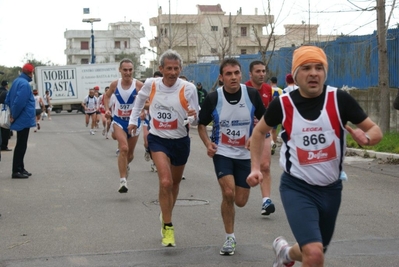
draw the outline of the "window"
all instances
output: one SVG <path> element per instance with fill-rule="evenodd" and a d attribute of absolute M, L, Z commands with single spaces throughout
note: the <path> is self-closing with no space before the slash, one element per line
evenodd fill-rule
<path fill-rule="evenodd" d="M 218 31 L 218 26 L 211 26 L 211 31 Z"/>
<path fill-rule="evenodd" d="M 247 50 L 245 49 L 241 49 L 241 54 L 247 54 Z"/>
<path fill-rule="evenodd" d="M 125 49 L 129 49 L 128 41 L 124 41 L 124 47 Z"/>
<path fill-rule="evenodd" d="M 247 36 L 247 27 L 241 27 L 241 36 Z"/>
<path fill-rule="evenodd" d="M 81 59 L 81 64 L 89 64 L 89 59 L 88 58 L 85 58 Z"/>
<path fill-rule="evenodd" d="M 212 54 L 216 54 L 217 52 L 217 48 L 211 48 L 211 52 Z"/>
<path fill-rule="evenodd" d="M 89 42 L 87 41 L 81 41 L 81 50 L 89 50 Z"/>
<path fill-rule="evenodd" d="M 224 37 L 228 37 L 229 35 L 229 27 L 224 27 L 223 30 Z"/>
<path fill-rule="evenodd" d="M 115 41 L 114 48 L 116 49 L 120 49 L 121 48 L 121 44 L 120 41 Z"/>

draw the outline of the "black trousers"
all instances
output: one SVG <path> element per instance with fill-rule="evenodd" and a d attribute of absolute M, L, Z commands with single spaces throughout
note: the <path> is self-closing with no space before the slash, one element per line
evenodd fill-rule
<path fill-rule="evenodd" d="M 0 127 L 1 131 L 1 136 L 2 140 L 1 145 L 1 149 L 6 149 L 8 148 L 8 144 L 10 136 L 10 129 L 7 129 Z"/>
<path fill-rule="evenodd" d="M 30 128 L 26 128 L 19 131 L 17 131 L 16 145 L 14 149 L 13 160 L 13 167 L 12 172 L 14 173 L 19 172 L 23 172 L 25 168 L 24 167 L 24 157 L 27 149 L 27 145 L 29 134 Z"/>

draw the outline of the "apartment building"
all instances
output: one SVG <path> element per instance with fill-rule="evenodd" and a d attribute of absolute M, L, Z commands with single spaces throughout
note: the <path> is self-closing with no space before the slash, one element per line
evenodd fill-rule
<path fill-rule="evenodd" d="M 140 55 L 144 53 L 144 49 L 140 45 L 140 39 L 146 36 L 140 22 L 123 22 L 109 23 L 108 30 L 94 30 L 94 45 L 95 63 L 107 63 L 118 62 L 125 55 L 135 53 L 140 59 Z M 65 54 L 67 58 L 67 64 L 87 64 L 91 63 L 91 37 L 92 35 L 91 30 L 67 30 L 63 33 L 66 40 L 66 45 Z"/>
<path fill-rule="evenodd" d="M 160 54 L 170 47 L 180 53 L 183 58 L 184 63 L 198 63 L 216 59 L 222 58 L 228 55 L 249 54 L 256 53 L 259 51 L 257 43 L 258 38 L 263 41 L 266 41 L 265 26 L 273 22 L 274 16 L 258 15 L 256 8 L 253 15 L 243 15 L 240 9 L 236 14 L 227 14 L 222 9 L 221 4 L 215 5 L 196 5 L 198 14 L 163 14 L 161 6 L 159 9 L 157 17 L 150 18 L 150 26 L 155 26 L 157 30 L 157 35 L 154 39 L 150 40 L 150 46 Z"/>
<path fill-rule="evenodd" d="M 238 10 L 236 14 L 227 14 L 223 10 L 220 4 L 215 5 L 197 5 L 197 14 L 167 14 L 163 12 L 161 6 L 158 10 L 158 16 L 150 19 L 150 26 L 156 27 L 157 31 L 157 35 L 154 39 L 150 40 L 150 46 L 160 54 L 170 47 L 180 53 L 183 58 L 184 64 L 208 62 L 212 60 L 217 60 L 229 56 L 235 56 L 245 54 L 255 54 L 265 50 L 267 42 L 270 43 L 267 50 L 276 49 L 283 47 L 298 46 L 302 44 L 318 41 L 324 41 L 337 38 L 335 37 L 318 35 L 318 25 L 309 25 L 304 23 L 296 25 L 285 25 L 285 34 L 281 35 L 271 34 L 274 23 L 274 15 L 258 14 L 258 9 L 255 9 L 253 15 L 242 15 L 242 9 Z M 273 37 L 269 41 L 269 36 Z"/>

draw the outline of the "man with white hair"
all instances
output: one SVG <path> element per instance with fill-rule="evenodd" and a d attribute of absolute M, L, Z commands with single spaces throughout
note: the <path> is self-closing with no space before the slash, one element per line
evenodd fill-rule
<path fill-rule="evenodd" d="M 314 46 L 302 46 L 294 51 L 291 71 L 294 81 L 300 87 L 289 94 L 283 94 L 271 102 L 263 118 L 254 129 L 250 146 L 251 156 L 251 172 L 247 179 L 248 185 L 255 186 L 262 181 L 262 174 L 260 170 L 261 156 L 265 134 L 269 132 L 275 125 L 282 124 L 283 128 L 281 135 L 283 142 L 280 154 L 280 166 L 284 171 L 281 176 L 280 187 L 280 194 L 287 218 L 297 243 L 290 247 L 281 235 L 274 240 L 273 246 L 276 256 L 273 267 L 291 266 L 297 261 L 302 262 L 302 266 L 309 266 L 320 267 L 324 266 L 324 255 L 332 238 L 341 201 L 342 183 L 340 176 L 345 155 L 346 141 L 346 135 L 348 131 L 358 144 L 368 146 L 377 144 L 382 138 L 382 133 L 379 127 L 366 114 L 354 98 L 347 93 L 334 87 L 324 85 L 327 77 L 328 65 L 327 58 L 323 50 Z M 357 128 L 353 129 L 347 125 L 347 121 L 355 124 Z"/>

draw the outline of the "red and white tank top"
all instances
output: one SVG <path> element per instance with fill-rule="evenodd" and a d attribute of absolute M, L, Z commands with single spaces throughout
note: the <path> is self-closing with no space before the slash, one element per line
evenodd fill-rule
<path fill-rule="evenodd" d="M 283 118 L 282 125 L 284 128 L 282 134 L 287 136 L 284 140 L 280 153 L 280 165 L 287 173 L 312 185 L 326 186 L 338 180 L 340 175 L 340 172 L 345 154 L 346 142 L 346 132 L 340 118 L 339 113 L 336 94 L 337 88 L 327 86 L 324 105 L 320 115 L 317 119 L 312 121 L 304 119 L 299 113 L 295 107 L 289 94 L 280 95 L 280 101 L 283 112 Z"/>

